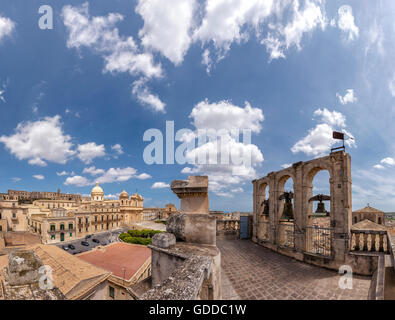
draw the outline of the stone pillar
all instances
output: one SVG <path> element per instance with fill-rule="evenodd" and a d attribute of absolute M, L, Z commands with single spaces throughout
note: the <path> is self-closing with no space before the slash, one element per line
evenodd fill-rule
<path fill-rule="evenodd" d="M 350 227 L 352 223 L 352 192 L 351 187 L 352 183 L 351 178 L 351 157 L 343 151 L 330 153 L 330 158 L 332 165 L 332 176 L 330 180 L 331 196 L 331 225 L 333 229 L 332 245 L 333 251 L 333 256 L 335 260 L 341 262 L 345 260 L 345 257 L 349 250 L 349 243 Z"/>
<path fill-rule="evenodd" d="M 216 218 L 209 215 L 208 186 L 208 176 L 191 176 L 186 180 L 176 180 L 172 182 L 171 187 L 172 191 L 181 199 L 181 214 L 172 215 L 167 221 L 167 232 L 173 233 L 178 240 L 193 243 L 197 243 L 216 246 Z"/>

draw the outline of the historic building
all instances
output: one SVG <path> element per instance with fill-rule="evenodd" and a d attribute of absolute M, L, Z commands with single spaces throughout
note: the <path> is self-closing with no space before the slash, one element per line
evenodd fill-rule
<path fill-rule="evenodd" d="M 364 220 L 370 220 L 370 221 L 380 225 L 384 225 L 385 224 L 385 220 L 384 216 L 385 216 L 384 212 L 372 207 L 368 204 L 366 207 L 352 212 L 352 223 L 355 224 Z"/>
<path fill-rule="evenodd" d="M 97 182 L 91 193 L 91 197 L 89 201 L 85 200 L 80 203 L 66 200 L 35 200 L 33 205 L 41 210 L 28 218 L 28 229 L 31 231 L 40 235 L 43 243 L 54 243 L 72 240 L 78 238 L 83 238 L 88 235 L 111 230 L 116 229 L 122 226 L 128 226 L 134 222 L 139 222 L 142 220 L 143 204 L 144 198 L 137 193 L 129 196 L 126 191 L 122 191 L 118 200 L 110 200 L 104 199 L 104 192 Z M 49 213 L 44 211 L 49 209 Z"/>

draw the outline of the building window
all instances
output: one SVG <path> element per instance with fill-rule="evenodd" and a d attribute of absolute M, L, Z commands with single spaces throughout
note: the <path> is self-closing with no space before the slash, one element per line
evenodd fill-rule
<path fill-rule="evenodd" d="M 88 227 L 86 227 L 86 232 L 88 232 Z"/>
<path fill-rule="evenodd" d="M 82 222 L 81 218 L 79 218 L 79 224 L 83 223 Z"/>
<path fill-rule="evenodd" d="M 52 235 L 51 236 L 51 240 L 55 240 L 56 239 L 56 235 L 54 234 Z"/>
<path fill-rule="evenodd" d="M 69 230 L 72 230 L 73 228 L 73 224 L 69 224 Z"/>
<path fill-rule="evenodd" d="M 50 227 L 50 231 L 55 231 L 55 225 L 51 225 Z"/>
<path fill-rule="evenodd" d="M 82 232 L 80 227 L 79 232 L 81 233 Z"/>
<path fill-rule="evenodd" d="M 13 218 L 16 218 L 16 214 L 14 212 L 12 215 Z"/>
<path fill-rule="evenodd" d="M 60 230 L 65 230 L 65 228 L 64 224 L 61 224 L 60 226 Z"/>
<path fill-rule="evenodd" d="M 109 286 L 109 296 L 114 299 L 115 297 L 115 291 L 113 287 Z"/>
<path fill-rule="evenodd" d="M 70 233 L 70 237 L 72 237 L 72 233 Z"/>
<path fill-rule="evenodd" d="M 88 223 L 88 218 L 86 218 L 86 223 Z"/>

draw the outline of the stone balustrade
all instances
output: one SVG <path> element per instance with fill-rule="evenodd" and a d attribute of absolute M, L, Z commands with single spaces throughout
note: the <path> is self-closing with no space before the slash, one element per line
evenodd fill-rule
<path fill-rule="evenodd" d="M 235 219 L 229 220 L 231 219 L 225 219 L 223 220 L 217 220 L 216 223 L 216 233 L 217 237 L 228 238 L 226 239 L 232 238 L 236 239 L 239 238 L 240 230 L 240 221 Z"/>
<path fill-rule="evenodd" d="M 351 230 L 351 251 L 374 252 L 388 252 L 387 235 L 387 231 L 369 230 Z"/>

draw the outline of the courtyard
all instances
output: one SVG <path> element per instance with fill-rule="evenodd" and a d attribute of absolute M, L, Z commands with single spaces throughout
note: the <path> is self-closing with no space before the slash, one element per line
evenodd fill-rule
<path fill-rule="evenodd" d="M 341 275 L 333 271 L 313 266 L 279 254 L 256 244 L 249 240 L 217 240 L 217 246 L 221 252 L 223 300 L 230 300 L 244 299 L 253 300 L 280 300 L 284 299 L 291 300 L 367 300 L 371 280 L 370 277 L 353 276 L 353 289 L 340 289 L 338 285 Z"/>

